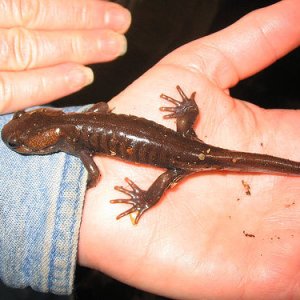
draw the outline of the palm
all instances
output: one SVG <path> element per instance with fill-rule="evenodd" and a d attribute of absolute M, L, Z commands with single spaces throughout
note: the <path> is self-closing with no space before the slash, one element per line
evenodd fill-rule
<path fill-rule="evenodd" d="M 117 222 L 114 216 L 128 208 L 123 205 L 110 205 L 109 200 L 121 197 L 113 186 L 124 184 L 124 177 L 129 177 L 142 187 L 148 187 L 161 171 L 150 167 L 138 166 L 99 156 L 96 160 L 102 172 L 102 180 L 96 188 L 88 192 L 81 231 L 79 254 L 82 263 L 105 271 L 120 279 L 146 289 L 176 297 L 191 298 L 209 297 L 215 299 L 244 297 L 248 299 L 257 298 L 271 299 L 276 295 L 282 297 L 296 293 L 294 289 L 298 282 L 297 273 L 300 262 L 298 251 L 300 245 L 299 228 L 300 210 L 298 206 L 300 178 L 270 175 L 220 172 L 200 173 L 191 176 L 165 194 L 161 202 L 143 216 L 138 226 L 133 227 L 127 217 Z M 204 55 L 209 49 L 196 42 L 190 46 L 178 50 L 165 59 L 112 101 L 110 106 L 115 108 L 114 112 L 135 114 L 175 128 L 172 120 L 163 120 L 159 107 L 165 104 L 158 96 L 162 93 L 176 97 L 175 85 L 180 84 L 186 93 L 197 92 L 196 100 L 200 110 L 200 117 L 195 126 L 198 136 L 207 143 L 235 150 L 266 153 L 299 161 L 300 142 L 298 138 L 300 125 L 299 111 L 266 111 L 247 103 L 232 99 L 226 92 L 235 79 L 224 79 L 219 73 L 207 73 L 198 66 L 198 72 L 187 67 L 190 48 Z M 227 57 L 216 51 L 209 59 L 226 68 L 233 64 L 222 57 Z M 250 185 L 251 195 L 247 195 L 242 180 Z M 241 71 L 240 78 L 250 73 Z M 89 254 L 80 254 L 87 252 L 86 247 L 92 249 Z M 92 226 L 93 232 L 86 233 Z"/>

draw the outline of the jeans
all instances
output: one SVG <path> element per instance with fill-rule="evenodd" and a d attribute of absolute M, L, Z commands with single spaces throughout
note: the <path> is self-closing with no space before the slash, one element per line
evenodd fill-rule
<path fill-rule="evenodd" d="M 18 154 L 7 148 L 0 138 L 0 279 L 9 286 L 21 288 L 29 286 L 38 291 L 60 294 L 68 294 L 72 292 L 76 262 L 79 230 L 86 187 L 87 173 L 79 159 L 63 153 L 41 156 L 26 156 Z M 0 130 L 6 122 L 11 119 L 12 115 L 0 116 Z"/>

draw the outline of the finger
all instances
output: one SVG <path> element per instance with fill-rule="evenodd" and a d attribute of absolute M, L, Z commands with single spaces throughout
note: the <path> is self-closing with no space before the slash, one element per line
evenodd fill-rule
<path fill-rule="evenodd" d="M 129 11 L 115 3 L 103 1 L 69 0 L 29 0 L 23 1 L 9 0 L 0 0 L 0 28 L 24 27 L 34 29 L 44 29 L 48 30 L 55 29 L 83 29 L 104 28 L 113 30 L 118 32 L 123 33 L 128 29 L 131 20 Z"/>
<path fill-rule="evenodd" d="M 4 72 L 0 73 L 0 113 L 6 113 L 32 106 L 46 103 L 77 91 L 93 81 L 93 72 L 88 68 L 80 65 L 69 63 L 46 68 L 19 72 Z"/>
<path fill-rule="evenodd" d="M 244 17 L 232 25 L 216 33 L 201 39 L 199 39 L 181 48 L 162 61 L 164 63 L 174 63 L 182 66 L 200 74 L 204 74 L 219 86 L 223 88 L 228 88 L 234 85 L 240 80 L 248 77 L 258 72 L 271 64 L 284 55 L 300 45 L 300 0 L 285 0 L 268 7 L 254 11 Z"/>
<path fill-rule="evenodd" d="M 0 54 L 0 69 L 14 71 L 47 66 L 71 61 L 83 64 L 87 64 L 112 60 L 126 51 L 126 40 L 123 35 L 112 31 L 106 30 L 70 31 L 35 31 L 18 28 L 0 30 Z"/>

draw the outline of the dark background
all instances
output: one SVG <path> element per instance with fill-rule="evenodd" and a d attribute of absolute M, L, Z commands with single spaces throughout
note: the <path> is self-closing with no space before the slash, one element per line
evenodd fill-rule
<path fill-rule="evenodd" d="M 75 94 L 55 102 L 54 106 L 80 105 L 103 100 L 108 100 L 121 91 L 134 80 L 142 74 L 166 54 L 177 47 L 192 40 L 216 31 L 229 25 L 250 11 L 277 2 L 269 0 L 188 0 L 121 0 L 115 1 L 130 9 L 133 17 L 132 26 L 126 35 L 128 40 L 128 53 L 114 62 L 92 65 L 95 75 L 95 82 L 90 86 Z M 230 91 L 234 97 L 246 100 L 267 108 L 300 108 L 300 94 L 299 90 L 300 82 L 300 50 L 297 49 L 258 74 L 241 82 Z M 98 272 L 82 268 L 77 268 L 75 290 L 73 296 L 56 296 L 49 294 L 42 294 L 33 291 L 29 288 L 22 290 L 8 288 L 0 284 L 0 299 L 7 300 L 24 299 L 29 300 L 40 300 L 49 299 L 53 300 L 92 299 L 152 300 L 167 299 L 131 288 Z"/>

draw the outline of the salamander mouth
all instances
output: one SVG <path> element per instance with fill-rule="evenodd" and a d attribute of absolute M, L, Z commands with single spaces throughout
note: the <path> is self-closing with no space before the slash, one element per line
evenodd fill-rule
<path fill-rule="evenodd" d="M 42 155 L 45 154 L 53 153 L 53 150 L 54 146 L 50 146 L 40 149 L 42 148 L 37 149 L 33 149 L 24 145 L 20 145 L 14 148 L 13 149 L 13 150 L 21 154 L 27 155 L 36 154 Z"/>
<path fill-rule="evenodd" d="M 32 153 L 32 150 L 24 145 L 19 145 L 21 146 L 18 146 L 12 149 L 19 153 L 24 154 L 28 154 Z"/>

